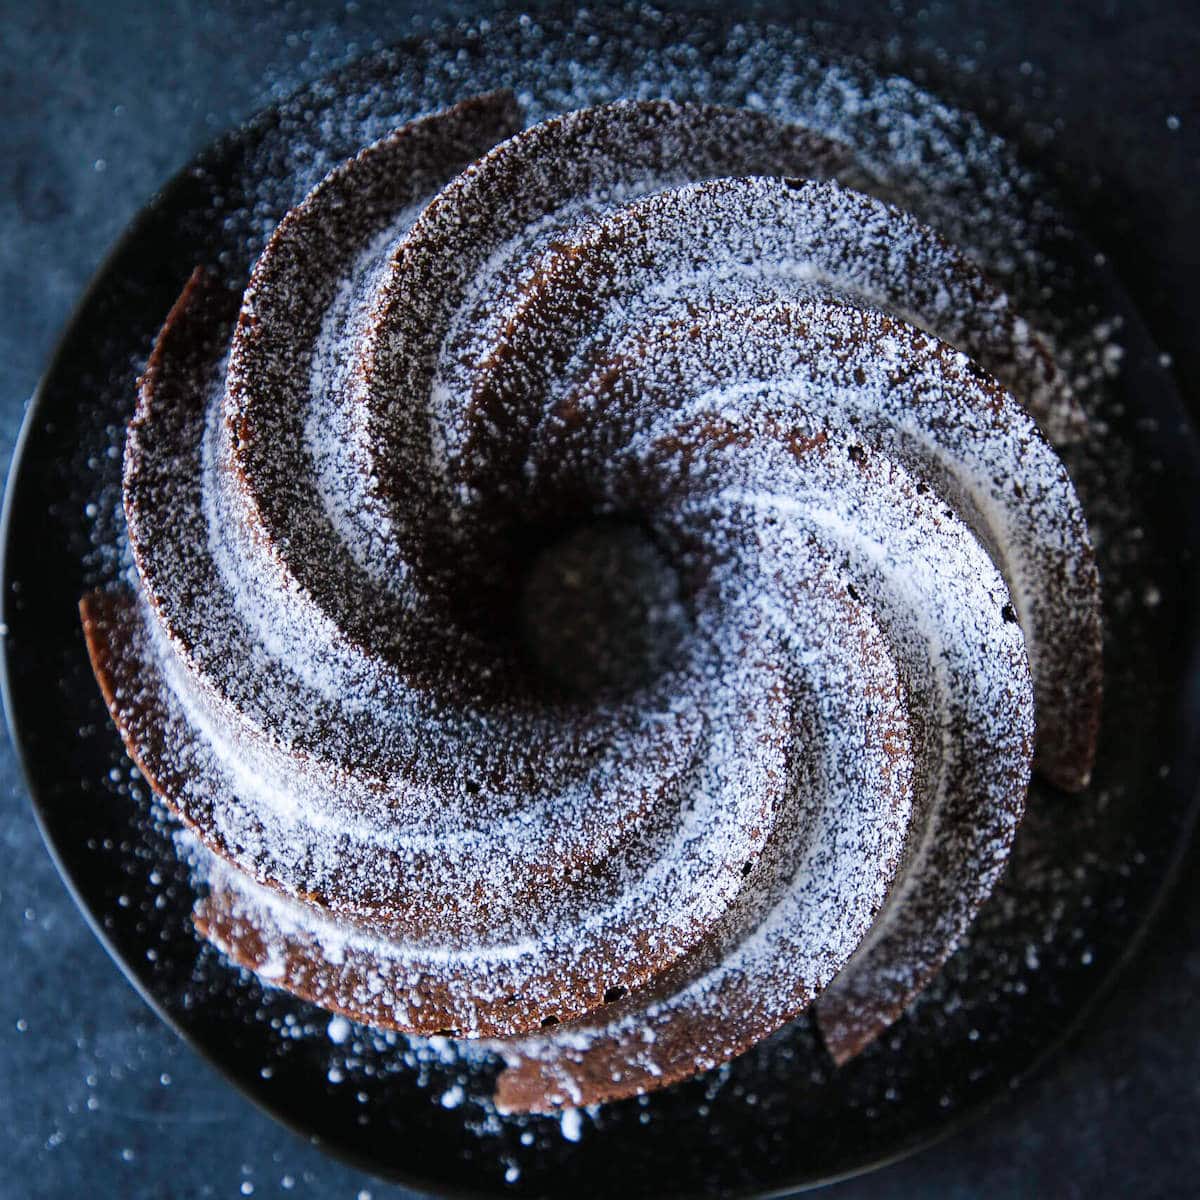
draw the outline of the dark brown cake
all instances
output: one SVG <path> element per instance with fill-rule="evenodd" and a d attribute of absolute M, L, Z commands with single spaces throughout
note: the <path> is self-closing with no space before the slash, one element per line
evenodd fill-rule
<path fill-rule="evenodd" d="M 902 212 L 841 183 L 860 183 L 837 143 L 752 112 L 664 102 L 619 102 L 522 128 L 513 98 L 496 93 L 409 124 L 339 167 L 277 228 L 241 297 L 228 295 L 199 269 L 168 317 L 144 376 L 125 451 L 125 507 L 140 589 L 87 596 L 81 606 L 92 661 L 116 723 L 148 781 L 215 855 L 198 927 L 236 961 L 292 992 L 373 1026 L 493 1041 L 508 1063 L 497 1100 L 514 1111 L 601 1101 L 661 1086 L 736 1055 L 813 1004 L 830 1053 L 843 1062 L 876 1037 L 936 974 L 1003 868 L 1033 764 L 1066 790 L 1087 782 L 1096 736 L 1101 671 L 1097 577 L 1083 517 L 1067 474 L 1037 425 L 1058 434 L 1082 419 L 1046 347 L 973 264 Z M 586 685 L 530 650 L 530 574 L 573 545 L 581 532 L 607 546 L 616 529 L 667 583 L 643 617 L 671 635 L 639 675 L 600 666 Z M 633 560 L 613 552 L 610 587 Z M 605 635 L 583 625 L 595 661 Z"/>

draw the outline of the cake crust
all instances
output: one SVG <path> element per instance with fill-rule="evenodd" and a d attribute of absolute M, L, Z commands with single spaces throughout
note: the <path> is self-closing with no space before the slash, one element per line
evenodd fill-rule
<path fill-rule="evenodd" d="M 755 112 L 659 101 L 616 102 L 524 128 L 513 97 L 496 92 L 404 126 L 335 170 L 276 230 L 240 297 L 198 268 L 165 322 L 143 377 L 126 444 L 124 501 L 138 587 L 84 597 L 80 610 L 94 670 L 129 754 L 214 858 L 196 926 L 235 962 L 300 996 L 378 1028 L 484 1039 L 506 1060 L 497 1103 L 517 1112 L 604 1101 L 665 1086 L 740 1053 L 810 1008 L 837 1063 L 874 1041 L 936 975 L 1002 871 L 1034 767 L 1066 791 L 1086 786 L 1095 747 L 1101 680 L 1098 578 L 1083 515 L 1066 472 L 1045 435 L 1083 420 L 1048 348 L 974 264 L 903 212 L 844 184 L 866 184 L 839 143 Z M 629 688 L 573 693 L 523 652 L 515 605 L 532 559 L 565 531 L 616 518 L 638 528 L 677 573 L 687 631 L 668 660 Z"/>

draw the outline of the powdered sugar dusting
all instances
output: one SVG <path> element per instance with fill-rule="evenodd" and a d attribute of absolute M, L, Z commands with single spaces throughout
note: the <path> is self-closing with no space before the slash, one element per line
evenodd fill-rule
<path fill-rule="evenodd" d="M 1040 727 L 1093 725 L 1098 642 L 1094 570 L 1078 505 L 1064 470 L 1019 405 L 972 365 L 996 374 L 1057 438 L 1079 437 L 1081 410 L 1045 339 L 965 260 L 909 219 L 850 191 L 724 177 L 780 174 L 832 175 L 902 196 L 918 164 L 860 146 L 848 79 L 827 74 L 845 112 L 831 121 L 828 91 L 809 112 L 790 90 L 797 128 L 672 105 L 621 106 L 521 135 L 452 184 L 433 223 L 409 200 L 357 245 L 323 247 L 285 279 L 298 296 L 318 280 L 311 344 L 296 351 L 266 288 L 247 293 L 227 386 L 153 462 L 151 395 L 135 502 L 178 517 L 178 540 L 139 518 L 152 636 L 135 644 L 166 686 L 177 789 L 169 798 L 243 874 L 220 867 L 205 919 L 211 937 L 261 973 L 374 1024 L 505 1038 L 512 1107 L 546 1106 L 645 1090 L 726 1058 L 801 1011 L 863 945 L 846 980 L 864 979 L 835 1038 L 874 1037 L 941 964 L 1000 868 L 1021 806 L 1032 746 L 1029 649 Z M 681 658 L 633 694 L 551 706 L 480 616 L 509 585 L 504 545 L 566 504 L 578 520 L 635 514 L 667 550 L 686 587 L 693 623 Z M 580 161 L 607 169 L 643 151 L 647 126 L 665 132 L 655 164 L 579 187 L 554 138 L 606 137 L 627 121 L 637 132 Z M 738 129 L 711 184 L 680 177 L 681 146 L 713 119 Z M 509 230 L 485 200 L 508 196 L 505 159 L 543 163 L 539 213 L 518 192 Z M 301 405 L 290 416 L 237 341 L 276 337 L 270 367 Z M 177 402 L 210 378 L 175 351 Z M 1057 637 L 1065 626 L 1085 647 L 1083 676 L 1070 676 Z M 525 1065 L 554 1066 L 556 1089 L 517 1091 Z M 677 77 L 622 89 L 649 96 L 697 86 Z M 464 632 L 446 634 L 444 611 L 463 594 Z M 614 1063 L 602 1087 L 589 1072 L 597 1051 Z M 190 463 L 190 482 L 172 482 L 165 460 Z M 895 929 L 896 958 L 870 963 Z M 125 715 L 127 735 L 146 736 L 133 705 Z M 549 85 L 530 115 L 559 106 Z M 588 100 L 616 83 L 580 82 Z M 1005 490 L 1018 464 L 1023 495 Z"/>

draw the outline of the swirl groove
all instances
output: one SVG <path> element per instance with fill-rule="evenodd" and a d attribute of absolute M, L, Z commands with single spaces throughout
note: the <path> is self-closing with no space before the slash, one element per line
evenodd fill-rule
<path fill-rule="evenodd" d="M 96 673 L 129 750 L 151 783 L 216 856 L 197 925 L 236 962 L 308 999 L 385 1029 L 488 1039 L 507 1062 L 497 1100 L 517 1111 L 610 1099 L 668 1084 L 739 1053 L 812 1005 L 833 1058 L 845 1062 L 881 1033 L 938 972 L 1004 866 L 1033 765 L 1066 791 L 1086 785 L 1094 749 L 1101 677 L 1098 583 L 1083 512 L 1042 427 L 1059 437 L 1083 418 L 1048 348 L 975 265 L 910 217 L 867 193 L 845 146 L 757 113 L 664 101 L 615 102 L 526 127 L 512 97 L 498 92 L 408 124 L 338 167 L 275 230 L 240 297 L 198 270 L 168 317 L 143 377 L 125 452 L 125 508 L 139 586 L 85 597 L 82 614 Z M 526 644 L 530 574 L 584 531 L 632 540 L 665 583 L 658 614 L 674 637 L 649 671 L 583 688 L 549 676 Z"/>

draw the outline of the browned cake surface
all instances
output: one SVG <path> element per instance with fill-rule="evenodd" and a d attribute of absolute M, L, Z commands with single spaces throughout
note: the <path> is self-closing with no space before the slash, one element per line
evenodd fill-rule
<path fill-rule="evenodd" d="M 813 1004 L 834 1059 L 850 1058 L 888 1026 L 939 970 L 1003 867 L 1033 766 L 1069 790 L 1089 775 L 1099 711 L 1100 636 L 1096 570 L 1079 501 L 1047 437 L 1075 437 L 1082 415 L 1048 347 L 975 265 L 909 216 L 855 189 L 870 183 L 838 142 L 753 112 L 664 102 L 618 102 L 521 128 L 513 98 L 497 92 L 403 127 L 337 169 L 277 228 L 240 299 L 197 273 L 167 319 L 144 377 L 126 448 L 125 505 L 139 592 L 90 595 L 81 606 L 95 671 L 129 750 L 157 791 L 216 856 L 198 926 L 235 960 L 294 993 L 378 1027 L 492 1040 L 508 1063 L 497 1101 L 513 1111 L 601 1101 L 664 1085 L 739 1053 Z"/>

